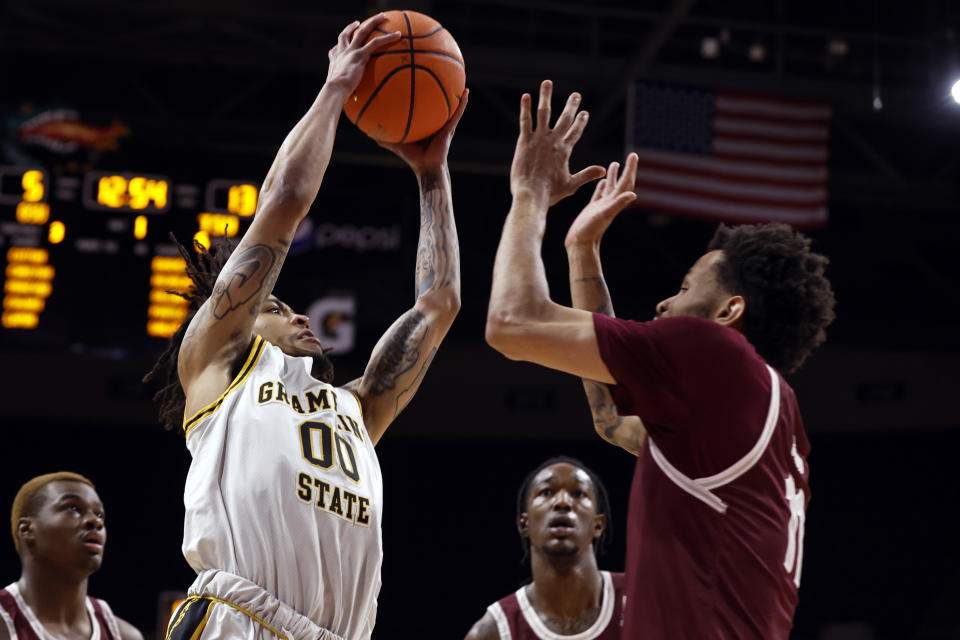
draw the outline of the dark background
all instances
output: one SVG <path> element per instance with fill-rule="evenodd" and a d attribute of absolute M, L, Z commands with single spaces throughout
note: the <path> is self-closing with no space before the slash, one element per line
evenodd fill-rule
<path fill-rule="evenodd" d="M 958 10 L 949 1 L 887 2 L 576 2 L 489 1 L 340 4 L 286 0 L 220 3 L 213 0 L 121 3 L 110 0 L 8 0 L 0 2 L 0 105 L 9 127 L 27 108 L 71 107 L 101 126 L 120 119 L 132 132 L 115 151 L 62 158 L 24 147 L 55 176 L 95 169 L 163 174 L 199 186 L 214 178 L 261 180 L 285 134 L 315 96 L 326 73 L 326 53 L 344 24 L 382 8 L 411 8 L 432 14 L 455 35 L 465 56 L 471 100 L 450 155 L 463 268 L 463 309 L 417 397 L 377 448 L 385 479 L 384 570 L 376 638 L 461 637 L 492 601 L 514 589 L 527 576 L 513 522 L 515 493 L 527 470 L 558 452 L 579 457 L 599 473 L 612 495 L 614 542 L 601 566 L 621 570 L 631 457 L 594 436 L 579 381 L 504 359 L 483 344 L 483 325 L 495 247 L 509 200 L 507 172 L 514 142 L 518 96 L 550 76 L 560 96 L 579 89 L 593 118 L 572 162 L 574 166 L 623 158 L 626 82 L 633 77 L 830 100 L 830 222 L 812 233 L 816 249 L 829 255 L 839 314 L 826 343 L 790 382 L 797 391 L 813 447 L 801 600 L 793 637 L 804 639 L 955 638 L 958 566 L 955 455 L 960 439 L 957 257 L 960 108 L 948 99 L 951 72 L 957 69 Z M 59 278 L 40 327 L 36 332 L 0 330 L 0 452 L 0 504 L 9 504 L 21 483 L 33 475 L 67 467 L 94 479 L 109 513 L 110 541 L 103 569 L 91 579 L 91 591 L 148 634 L 155 626 L 158 593 L 187 588 L 193 574 L 180 555 L 183 480 L 190 458 L 180 438 L 157 427 L 148 391 L 138 383 L 164 344 L 143 334 L 147 268 L 124 244 L 116 255 L 73 255 L 68 241 L 53 252 Z M 402 242 L 391 252 L 337 248 L 291 256 L 276 289 L 297 310 L 328 293 L 348 290 L 356 295 L 357 347 L 336 357 L 339 383 L 358 376 L 379 334 L 412 303 L 418 193 L 411 172 L 343 120 L 329 171 L 312 213 L 315 224 L 399 226 Z M 671 294 L 714 231 L 709 223 L 630 209 L 616 221 L 603 247 L 608 280 L 619 316 L 648 319 L 657 301 Z M 552 210 L 543 252 L 555 300 L 568 301 L 563 233 L 588 196 L 585 191 Z M 51 205 L 73 228 L 101 229 L 105 218 L 68 201 Z M 727 31 L 730 37 L 717 60 L 700 58 L 700 40 Z M 189 212 L 173 210 L 156 224 L 187 235 L 194 224 Z M 0 582 L 15 580 L 20 569 L 11 544 L 0 555 Z M 747 60 L 747 47 L 760 42 L 768 51 L 764 62 Z M 846 56 L 827 55 L 830 38 L 848 43 Z M 12 220 L 12 208 L 4 207 L 0 222 Z M 884 108 L 872 108 L 878 91 Z"/>

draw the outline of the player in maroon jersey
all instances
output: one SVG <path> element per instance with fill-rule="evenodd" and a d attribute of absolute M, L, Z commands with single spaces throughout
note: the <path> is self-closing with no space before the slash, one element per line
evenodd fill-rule
<path fill-rule="evenodd" d="M 795 371 L 825 336 L 824 329 L 833 319 L 834 294 L 823 274 L 827 259 L 809 250 L 809 240 L 785 226 L 773 224 L 719 229 L 706 252 L 687 273 L 678 293 L 657 305 L 657 319 L 648 323 L 614 319 L 600 269 L 599 240 L 611 221 L 632 199 L 637 156 L 629 155 L 621 178 L 613 165 L 566 238 L 576 304 L 601 313 L 558 305 L 550 299 L 540 252 L 548 207 L 606 172 L 596 165 L 571 176 L 568 169 L 569 155 L 587 123 L 577 93 L 570 96 L 554 127 L 550 128 L 551 83 L 542 83 L 535 128 L 528 94 L 521 99 L 520 136 L 511 169 L 512 205 L 497 254 L 486 332 L 488 342 L 511 359 L 530 361 L 585 378 L 598 429 L 608 439 L 639 455 L 633 482 L 628 516 L 626 637 L 671 640 L 721 638 L 777 640 L 789 636 L 801 575 L 805 509 L 809 498 L 807 456 L 809 449 L 793 391 L 779 374 Z M 577 295 L 580 286 L 593 286 L 597 296 Z"/>
<path fill-rule="evenodd" d="M 531 560 L 532 582 L 493 604 L 469 632 L 465 640 L 556 640 L 573 636 L 582 640 L 614 640 L 620 638 L 624 593 L 623 574 L 600 571 L 597 566 L 596 552 L 602 550 L 609 528 L 609 505 L 605 488 L 597 476 L 579 461 L 565 457 L 555 457 L 544 462 L 529 474 L 520 488 L 517 499 L 517 524 L 526 556 Z"/>
<path fill-rule="evenodd" d="M 91 481 L 75 472 L 57 472 L 36 477 L 24 484 L 16 495 L 11 512 L 11 524 L 14 543 L 22 562 L 21 578 L 0 591 L 0 640 L 38 640 L 52 638 L 104 640 L 144 640 L 139 631 L 129 623 L 115 616 L 106 602 L 87 596 L 88 577 L 99 569 L 102 562 L 106 533 L 103 505 Z"/>

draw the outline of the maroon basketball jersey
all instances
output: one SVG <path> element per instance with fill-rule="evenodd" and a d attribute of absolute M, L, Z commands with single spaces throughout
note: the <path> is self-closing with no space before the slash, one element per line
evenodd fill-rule
<path fill-rule="evenodd" d="M 489 606 L 488 610 L 496 622 L 501 640 L 619 640 L 630 636 L 622 635 L 624 597 L 624 574 L 602 571 L 603 587 L 603 595 L 600 614 L 592 626 L 587 630 L 571 635 L 563 635 L 550 631 L 543 623 L 526 596 L 525 587 Z"/>
<path fill-rule="evenodd" d="M 41 631 L 42 627 L 32 611 L 22 598 L 15 582 L 4 589 L 0 590 L 0 622 L 5 624 L 12 640 L 42 640 Z M 91 640 L 120 640 L 120 636 L 116 621 L 110 608 L 103 600 L 87 597 L 87 607 L 93 627 Z"/>
<path fill-rule="evenodd" d="M 650 434 L 639 456 L 631 489 L 627 536 L 625 637 L 648 640 L 787 639 L 791 627 L 801 575 L 805 510 L 810 497 L 806 458 L 810 449 L 792 390 L 772 367 L 768 366 L 739 332 L 708 320 L 689 317 L 665 318 L 643 323 L 593 316 L 601 356 L 617 383 L 612 394 L 621 415 L 638 415 Z"/>

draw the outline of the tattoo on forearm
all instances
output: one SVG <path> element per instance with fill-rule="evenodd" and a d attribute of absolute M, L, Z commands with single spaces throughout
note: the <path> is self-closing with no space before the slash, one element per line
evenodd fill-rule
<path fill-rule="evenodd" d="M 625 419 L 618 414 L 611 394 L 606 385 L 591 380 L 583 379 L 584 386 L 593 417 L 595 428 L 605 439 L 626 449 L 635 455 L 639 455 L 640 449 L 646 436 L 645 430 L 638 418 Z"/>
<path fill-rule="evenodd" d="M 276 277 L 274 266 L 278 261 L 277 251 L 265 244 L 257 244 L 244 249 L 237 256 L 229 272 L 220 276 L 212 294 L 212 314 L 218 319 L 222 319 L 229 313 L 242 306 L 264 290 L 271 288 Z"/>
<path fill-rule="evenodd" d="M 594 312 L 609 316 L 613 316 L 613 308 L 608 288 L 602 276 L 590 276 L 571 280 L 570 284 L 572 289 L 575 287 L 592 287 L 592 290 L 582 291 L 578 297 L 586 299 L 586 303 L 582 306 L 577 304 L 578 308 L 588 307 Z"/>
<path fill-rule="evenodd" d="M 584 385 L 593 416 L 595 425 L 602 430 L 608 438 L 612 438 L 617 428 L 621 426 L 623 420 L 618 414 L 612 400 L 609 390 L 603 384 L 588 380 L 584 380 Z"/>
<path fill-rule="evenodd" d="M 426 174 L 421 177 L 421 225 L 417 256 L 415 279 L 417 298 L 429 290 L 454 284 L 459 279 L 459 261 L 456 237 L 447 189 L 437 187 L 444 177 L 439 174 Z"/>

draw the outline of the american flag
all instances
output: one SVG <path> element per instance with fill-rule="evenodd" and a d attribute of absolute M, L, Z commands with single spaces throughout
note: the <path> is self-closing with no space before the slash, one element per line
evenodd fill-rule
<path fill-rule="evenodd" d="M 714 219 L 734 223 L 780 221 L 798 227 L 824 226 L 827 218 L 827 169 L 830 108 L 828 103 L 786 99 L 777 96 L 638 82 L 633 85 L 628 113 L 628 150 L 639 154 L 635 206 L 651 210 Z"/>

